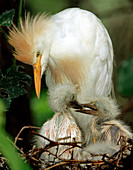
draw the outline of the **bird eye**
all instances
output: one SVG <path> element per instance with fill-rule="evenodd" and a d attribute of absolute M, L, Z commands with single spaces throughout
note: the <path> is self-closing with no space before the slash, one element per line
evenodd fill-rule
<path fill-rule="evenodd" d="M 96 107 L 96 103 L 94 102 L 89 103 L 91 104 L 91 106 L 95 108 Z"/>
<path fill-rule="evenodd" d="M 92 102 L 93 103 L 90 103 L 92 111 L 93 110 L 97 110 L 97 108 L 96 103 Z"/>
<path fill-rule="evenodd" d="M 37 52 L 36 57 L 39 57 L 40 53 L 41 52 Z"/>

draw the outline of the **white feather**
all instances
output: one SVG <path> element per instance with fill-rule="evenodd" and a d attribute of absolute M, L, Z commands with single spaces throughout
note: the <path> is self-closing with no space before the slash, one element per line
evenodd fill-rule
<path fill-rule="evenodd" d="M 72 58 L 76 58 L 76 60 L 80 60 L 82 68 L 81 72 L 82 76 L 80 82 L 78 82 L 80 85 L 80 91 L 77 95 L 80 101 L 84 100 L 97 95 L 106 96 L 110 95 L 111 91 L 112 78 L 113 64 L 113 52 L 112 43 L 107 31 L 99 19 L 95 15 L 90 12 L 76 8 L 71 8 L 73 9 L 68 9 L 61 12 L 51 17 L 54 23 L 54 29 L 55 33 L 51 45 L 50 56 L 55 60 L 65 59 Z M 49 86 L 51 85 L 47 84 L 49 88 Z"/>

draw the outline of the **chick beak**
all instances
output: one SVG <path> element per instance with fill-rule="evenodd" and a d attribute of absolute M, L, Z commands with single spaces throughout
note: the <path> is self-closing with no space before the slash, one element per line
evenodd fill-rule
<path fill-rule="evenodd" d="M 96 108 L 94 103 L 93 102 L 91 103 L 85 104 L 81 104 L 76 101 L 73 101 L 69 103 L 69 107 L 73 108 L 73 110 L 74 108 L 76 112 L 85 113 L 83 114 L 88 114 L 96 116 L 98 116 L 98 109 Z"/>
<path fill-rule="evenodd" d="M 34 77 L 35 89 L 38 100 L 40 98 L 41 84 L 41 55 L 38 55 L 36 58 L 36 63 L 33 65 Z"/>

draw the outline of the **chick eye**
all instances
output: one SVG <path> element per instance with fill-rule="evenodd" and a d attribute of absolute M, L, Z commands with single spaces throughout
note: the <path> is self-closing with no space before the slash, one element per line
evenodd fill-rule
<path fill-rule="evenodd" d="M 39 57 L 40 53 L 41 52 L 37 52 L 36 55 L 36 57 Z"/>
<path fill-rule="evenodd" d="M 90 103 L 92 107 L 90 108 L 93 110 L 97 110 L 97 107 L 95 103 L 93 102 L 91 103 Z"/>
<path fill-rule="evenodd" d="M 93 101 L 92 103 L 89 103 L 94 107 L 96 107 L 96 105 Z"/>

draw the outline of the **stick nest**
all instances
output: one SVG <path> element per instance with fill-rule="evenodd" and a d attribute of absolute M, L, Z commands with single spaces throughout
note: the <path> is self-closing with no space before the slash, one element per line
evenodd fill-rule
<path fill-rule="evenodd" d="M 75 160 L 73 157 L 73 151 L 70 159 L 64 159 L 60 157 L 62 156 L 58 156 L 58 149 L 60 145 L 65 145 L 70 147 L 66 150 L 78 147 L 82 149 L 79 143 L 73 142 L 65 143 L 52 141 L 45 137 L 32 130 L 37 127 L 25 126 L 20 131 L 16 137 L 14 143 L 17 148 L 16 144 L 18 140 L 23 140 L 19 137 L 23 130 L 28 128 L 31 129 L 31 133 L 39 136 L 43 138 L 48 141 L 50 143 L 43 148 L 37 148 L 33 145 L 32 149 L 25 153 L 24 153 L 22 149 L 18 148 L 19 151 L 22 157 L 30 164 L 32 168 L 36 170 L 39 169 L 43 169 L 47 170 L 54 169 L 69 170 L 67 169 L 75 170 L 82 169 L 80 170 L 89 169 L 97 169 L 95 170 L 104 169 L 116 169 L 114 170 L 124 169 L 129 170 L 127 169 L 132 169 L 132 163 L 133 159 L 132 155 L 133 151 L 133 140 L 124 141 L 120 148 L 120 150 L 114 154 L 110 156 L 108 154 L 90 155 L 94 158 L 101 155 L 101 159 L 99 160 L 94 161 L 90 160 Z M 9 169 L 6 163 L 5 159 L 1 154 L 0 157 L 0 168 L 3 169 Z M 49 154 L 48 155 L 53 157 L 52 161 L 45 160 L 41 158 L 41 155 L 45 153 Z M 55 153 L 50 152 L 49 148 L 53 148 L 51 147 L 55 147 L 56 151 Z M 129 154 L 131 155 L 127 154 L 127 150 Z"/>

